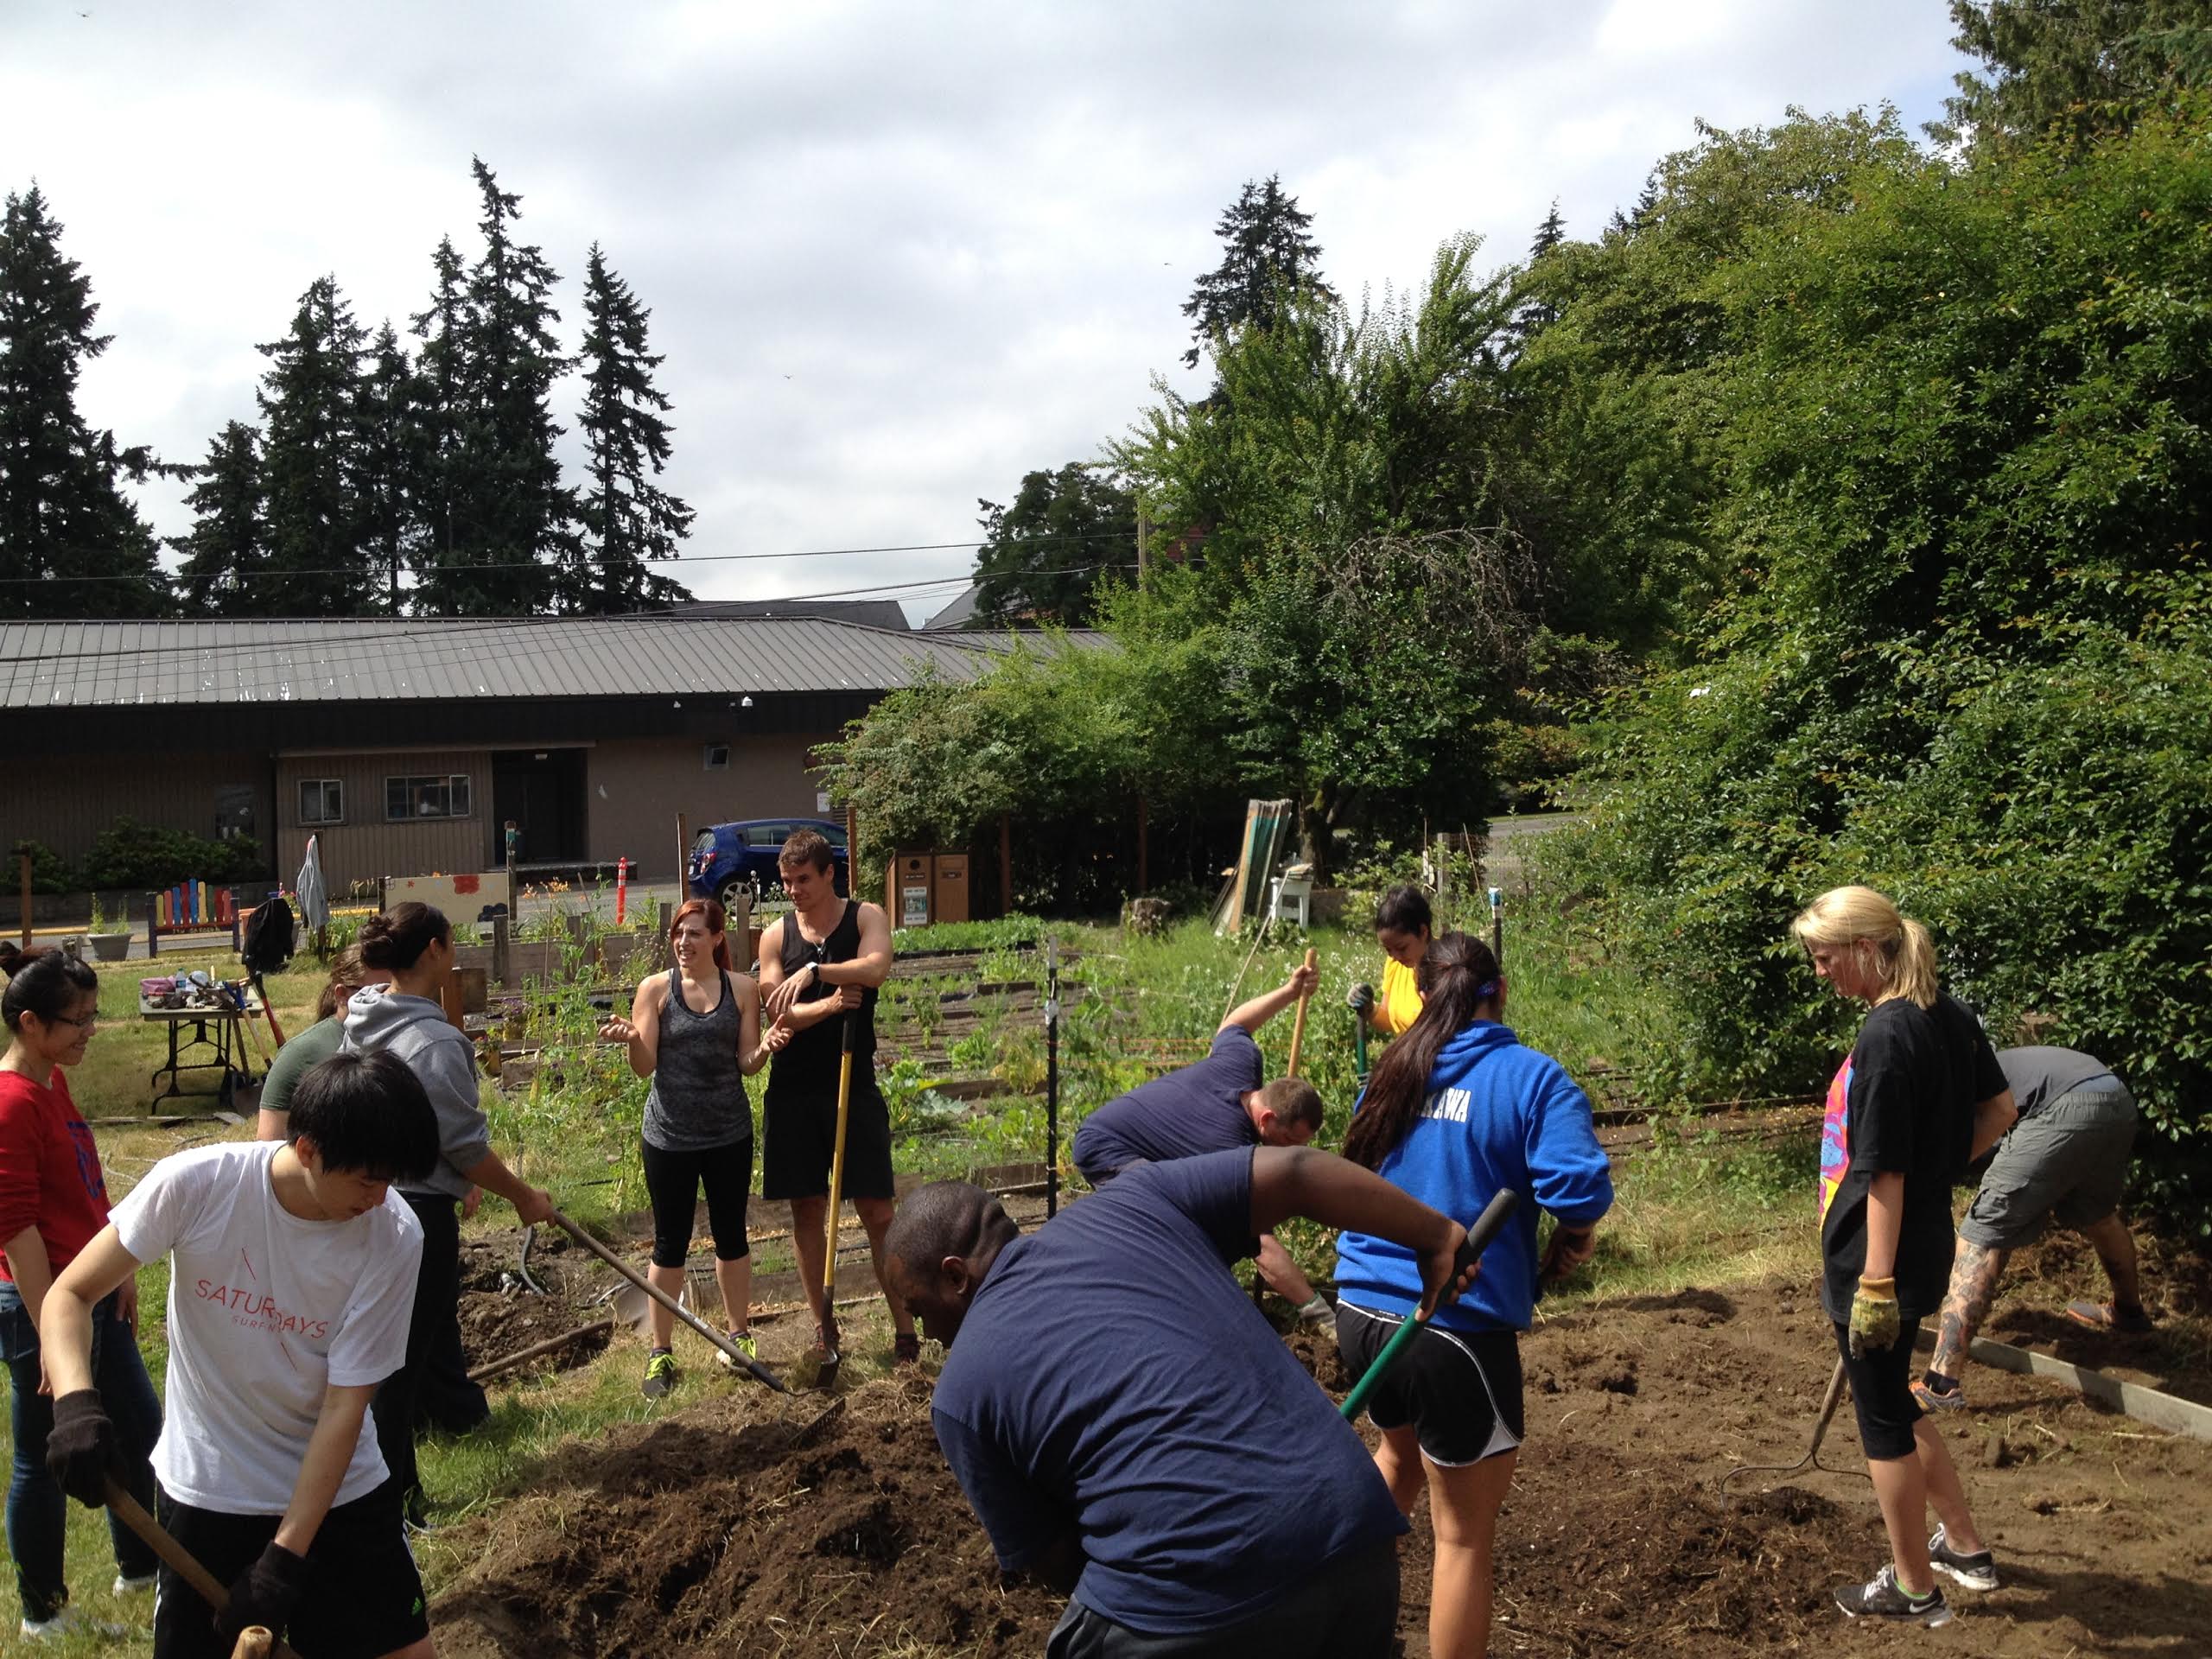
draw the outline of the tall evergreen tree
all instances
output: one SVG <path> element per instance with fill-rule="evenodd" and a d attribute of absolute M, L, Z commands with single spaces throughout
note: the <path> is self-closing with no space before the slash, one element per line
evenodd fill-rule
<path fill-rule="evenodd" d="M 1025 621 L 1089 627 L 1095 619 L 1096 594 L 1103 569 L 1127 566 L 1133 556 L 1137 529 L 1136 496 L 1120 479 L 1076 461 L 1054 471 L 1028 473 L 1010 505 L 979 499 L 984 537 L 976 566 L 977 620 L 986 626 Z"/>
<path fill-rule="evenodd" d="M 647 570 L 646 562 L 674 559 L 695 516 L 691 507 L 650 480 L 663 471 L 670 454 L 669 400 L 653 384 L 652 372 L 664 359 L 646 351 L 649 313 L 622 279 L 608 269 L 596 243 L 589 250 L 584 291 L 585 331 L 582 345 L 586 396 L 580 424 L 588 451 L 588 484 L 576 504 L 581 537 L 562 582 L 561 603 L 567 611 L 607 614 L 687 601 L 691 595 L 680 583 Z"/>
<path fill-rule="evenodd" d="M 2212 3 L 2205 0 L 1949 0 L 1956 50 L 1980 60 L 1983 72 L 1955 75 L 1956 95 L 1946 100 L 1946 119 L 1925 124 L 1925 131 L 1942 143 L 1972 142 L 1982 149 L 2040 137 L 2054 122 L 2078 138 L 2129 125 L 2144 103 L 2166 86 L 2212 81 Z"/>
<path fill-rule="evenodd" d="M 271 360 L 257 398 L 267 424 L 262 467 L 270 555 L 270 575 L 254 607 L 266 615 L 359 615 L 369 611 L 380 588 L 360 545 L 360 511 L 354 486 L 358 408 L 366 335 L 340 295 L 334 276 L 324 276 L 305 290 L 287 337 L 257 347 Z"/>
<path fill-rule="evenodd" d="M 1558 318 L 1559 309 L 1541 287 L 1530 285 L 1517 303 L 1509 331 L 1517 350 Z M 1539 226 L 1532 239 L 1526 270 L 1532 276 L 1544 259 L 1565 241 L 1564 222 L 1555 197 L 1544 220 Z"/>
<path fill-rule="evenodd" d="M 422 567 L 417 595 L 423 609 L 438 614 L 512 615 L 548 611 L 556 604 L 557 565 L 574 538 L 575 503 L 563 482 L 553 444 L 563 430 L 550 411 L 550 388 L 570 365 L 552 330 L 560 315 L 549 298 L 557 277 L 539 248 L 515 239 L 520 196 L 500 190 L 493 173 L 478 158 L 472 164 L 482 200 L 484 251 L 469 273 L 461 330 L 463 404 L 451 492 L 451 524 L 444 546 Z"/>
<path fill-rule="evenodd" d="M 168 547 L 184 556 L 175 576 L 183 608 L 188 615 L 269 610 L 282 585 L 268 580 L 270 559 L 265 514 L 259 431 L 250 424 L 232 420 L 213 439 L 187 500 L 195 514 L 193 528 L 187 535 L 169 539 Z"/>
<path fill-rule="evenodd" d="M 382 608 L 397 614 L 402 607 L 401 575 L 405 565 L 412 522 L 412 470 L 416 385 L 413 369 L 391 324 L 386 320 L 369 345 L 367 365 L 358 385 L 353 464 L 358 548 L 370 563 L 373 581 L 383 588 Z"/>
<path fill-rule="evenodd" d="M 1331 302 L 1337 297 L 1318 271 L 1320 250 L 1308 233 L 1312 216 L 1299 208 L 1296 199 L 1281 191 L 1279 176 L 1272 174 L 1263 183 L 1247 181 L 1237 201 L 1223 213 L 1216 232 L 1227 248 L 1219 267 L 1198 278 L 1182 314 L 1194 320 L 1193 346 L 1184 356 L 1185 366 L 1195 367 L 1209 342 L 1246 327 L 1271 327 L 1291 293 L 1301 291 Z"/>
<path fill-rule="evenodd" d="M 434 252 L 434 285 L 428 308 L 410 316 L 410 331 L 421 342 L 410 386 L 406 468 L 410 512 L 405 543 L 419 574 L 454 561 L 456 499 L 463 424 L 467 410 L 466 271 L 461 257 L 447 236 Z M 426 595 L 417 593 L 423 608 L 432 608 Z"/>
<path fill-rule="evenodd" d="M 155 538 L 120 486 L 120 475 L 144 457 L 118 454 L 112 433 L 89 429 L 75 406 L 80 365 L 105 351 L 111 338 L 92 332 L 99 308 L 91 297 L 91 280 L 60 249 L 61 230 L 36 185 L 24 194 L 10 194 L 0 218 L 0 616 L 129 616 L 161 614 L 170 606 L 168 585 L 156 562 Z"/>

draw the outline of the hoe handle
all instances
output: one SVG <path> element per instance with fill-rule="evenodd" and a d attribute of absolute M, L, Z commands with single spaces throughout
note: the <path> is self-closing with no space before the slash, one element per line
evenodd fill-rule
<path fill-rule="evenodd" d="M 550 1218 L 589 1251 L 754 1377 L 780 1393 L 789 1393 L 789 1389 L 761 1363 L 741 1352 L 724 1332 L 716 1331 L 665 1292 L 634 1270 L 627 1262 L 556 1208 Z"/>
<path fill-rule="evenodd" d="M 842 1020 L 842 1042 L 834 1147 L 828 1197 L 824 1279 L 825 1300 L 834 1301 L 836 1259 L 836 1244 L 849 1121 L 855 1025 L 858 1010 L 847 1012 Z"/>
<path fill-rule="evenodd" d="M 1348 1421 L 1355 1421 L 1376 1388 L 1429 1319 L 1417 1314 L 1404 1319 L 1375 1360 L 1348 1394 L 1340 1406 L 1341 1415 Z M 1475 1261 L 1502 1229 L 1518 1206 L 1518 1194 L 1510 1189 L 1501 1189 L 1497 1192 L 1470 1230 L 1458 1256 L 1457 1268 L 1460 1272 Z M 1446 1298 L 1440 1298 L 1440 1308 Z"/>
<path fill-rule="evenodd" d="M 1289 1078 L 1297 1077 L 1303 1037 L 1312 992 L 1308 990 L 1298 996 L 1286 1074 Z M 1305 953 L 1304 966 L 1309 971 L 1316 969 L 1318 962 L 1318 950 L 1309 947 Z"/>
<path fill-rule="evenodd" d="M 105 1482 L 108 1507 L 216 1612 L 225 1611 L 230 1602 L 229 1590 L 165 1529 L 112 1476 Z M 241 1647 L 256 1629 L 266 1644 L 257 1649 L 275 1659 L 298 1659 L 293 1649 L 273 1637 L 264 1627 L 255 1626 L 240 1635 Z"/>

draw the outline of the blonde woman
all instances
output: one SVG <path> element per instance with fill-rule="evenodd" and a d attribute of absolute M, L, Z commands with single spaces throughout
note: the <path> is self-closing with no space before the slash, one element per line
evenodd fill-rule
<path fill-rule="evenodd" d="M 1840 1589 L 1835 1599 L 1846 1615 L 1940 1626 L 1952 1617 L 1935 1572 L 1976 1591 L 1996 1588 L 1995 1568 L 1942 1440 L 1923 1418 L 1910 1386 L 1916 1325 L 1941 1307 L 1954 1254 L 1950 1191 L 1970 1161 L 1998 1141 L 2015 1115 L 2004 1075 L 1974 1014 L 1942 989 L 1928 930 L 1872 887 L 1845 887 L 1821 894 L 1792 924 L 1815 973 L 1843 997 L 1868 1004 L 1869 1013 L 1829 1089 L 1820 1154 L 1823 1297 L 1851 1382 L 1859 1430 L 1893 1556 L 1868 1584 Z M 1941 1522 L 1931 1538 L 1922 1535 L 1929 1506 Z"/>

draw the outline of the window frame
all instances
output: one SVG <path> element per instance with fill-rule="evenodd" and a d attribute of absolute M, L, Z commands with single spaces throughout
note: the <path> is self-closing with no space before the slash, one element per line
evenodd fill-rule
<path fill-rule="evenodd" d="M 389 823 L 461 821 L 475 817 L 472 773 L 449 772 L 435 774 L 385 774 L 385 821 Z M 426 787 L 443 787 L 447 809 L 443 812 L 423 813 L 416 810 L 421 799 L 421 791 Z M 393 812 L 393 785 L 399 785 L 406 801 L 404 810 Z M 453 809 L 456 790 L 462 804 L 458 810 Z"/>
<path fill-rule="evenodd" d="M 321 828 L 346 823 L 344 779 L 326 777 L 302 778 L 296 779 L 295 807 L 298 823 L 303 827 Z M 317 791 L 321 804 L 331 800 L 331 791 L 335 792 L 336 811 L 310 817 L 306 810 L 306 791 L 311 788 Z"/>

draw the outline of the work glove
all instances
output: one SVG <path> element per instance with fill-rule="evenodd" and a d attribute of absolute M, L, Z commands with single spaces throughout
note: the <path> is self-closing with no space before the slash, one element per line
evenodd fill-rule
<path fill-rule="evenodd" d="M 280 1636 L 308 1589 L 311 1572 L 305 1558 L 272 1541 L 230 1587 L 228 1606 L 214 1617 L 214 1627 L 225 1649 L 234 1646 L 240 1633 L 251 1626 L 260 1625 Z"/>
<path fill-rule="evenodd" d="M 1539 1266 L 1539 1282 L 1547 1286 L 1557 1284 L 1571 1275 L 1594 1255 L 1595 1226 L 1573 1226 L 1555 1225 Z"/>
<path fill-rule="evenodd" d="M 1300 1323 L 1323 1329 L 1333 1338 L 1337 1333 L 1336 1313 L 1323 1295 L 1317 1293 L 1311 1301 L 1300 1306 L 1296 1312 Z"/>
<path fill-rule="evenodd" d="M 1848 1347 L 1852 1358 L 1863 1359 L 1869 1351 L 1887 1350 L 1899 1339 L 1901 1323 L 1893 1277 L 1874 1278 L 1862 1275 L 1852 1304 L 1848 1325 Z"/>
<path fill-rule="evenodd" d="M 54 1402 L 52 1428 L 48 1440 L 46 1463 L 50 1475 L 65 1493 L 89 1507 L 99 1509 L 106 1503 L 105 1480 L 118 1465 L 115 1430 L 97 1391 L 90 1389 L 67 1393 Z"/>
<path fill-rule="evenodd" d="M 1376 1003 L 1376 994 L 1371 985 L 1363 982 L 1353 985 L 1346 999 L 1346 1006 L 1364 1019 L 1370 1014 Z"/>

